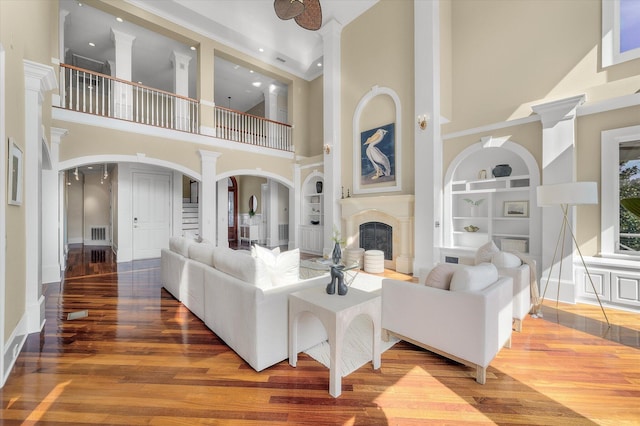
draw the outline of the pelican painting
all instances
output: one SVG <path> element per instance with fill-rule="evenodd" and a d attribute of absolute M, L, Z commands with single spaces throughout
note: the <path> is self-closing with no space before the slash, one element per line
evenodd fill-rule
<path fill-rule="evenodd" d="M 392 181 L 395 180 L 393 159 L 394 157 L 394 123 L 388 125 L 362 132 L 361 137 L 362 142 L 361 169 L 362 184 L 367 184 Z"/>

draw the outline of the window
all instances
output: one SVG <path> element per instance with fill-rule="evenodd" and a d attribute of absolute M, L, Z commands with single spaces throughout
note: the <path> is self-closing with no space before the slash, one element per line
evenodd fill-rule
<path fill-rule="evenodd" d="M 640 1 L 636 0 L 602 0 L 602 66 L 605 67 L 617 64 L 634 59 L 640 58 Z"/>
<path fill-rule="evenodd" d="M 627 198 L 640 198 L 640 141 L 619 143 L 619 200 Z M 636 254 L 640 254 L 640 219 L 619 205 L 619 241 L 617 249 L 620 253 Z"/>
<path fill-rule="evenodd" d="M 621 206 L 620 200 L 625 198 L 640 197 L 640 125 L 602 132 L 601 161 L 601 219 L 602 223 L 601 236 L 601 253 L 606 256 L 614 257 L 618 256 L 626 257 L 640 255 L 640 220 L 629 213 Z"/>

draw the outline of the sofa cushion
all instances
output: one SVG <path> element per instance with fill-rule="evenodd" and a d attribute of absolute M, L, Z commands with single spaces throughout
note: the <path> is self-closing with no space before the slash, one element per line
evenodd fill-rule
<path fill-rule="evenodd" d="M 271 288 L 272 285 L 268 271 L 263 261 L 260 259 L 240 253 L 232 249 L 224 247 L 216 247 L 213 251 L 213 264 L 216 269 L 220 271 L 228 274 L 242 281 L 255 285 L 260 288 L 264 289 Z"/>
<path fill-rule="evenodd" d="M 174 252 L 182 255 L 183 256 L 188 257 L 188 247 L 192 244 L 193 240 L 192 239 L 180 236 L 173 236 L 175 237 L 170 237 L 169 242 L 169 249 Z"/>
<path fill-rule="evenodd" d="M 461 291 L 476 292 L 482 290 L 498 280 L 498 272 L 496 266 L 490 263 L 481 263 L 474 266 L 464 266 L 454 272 L 451 280 L 450 291 Z"/>
<path fill-rule="evenodd" d="M 491 263 L 495 265 L 498 268 L 516 268 L 522 266 L 522 260 L 516 255 L 512 253 L 506 252 L 501 251 L 492 255 L 491 259 Z"/>
<path fill-rule="evenodd" d="M 277 286 L 291 284 L 295 283 L 299 281 L 299 274 L 300 254 L 299 249 L 290 250 L 280 253 L 278 249 L 271 250 L 254 244 L 252 251 L 253 256 L 263 261 L 269 273 L 271 282 L 273 286 Z"/>
<path fill-rule="evenodd" d="M 491 262 L 492 255 L 500 251 L 493 241 L 490 241 L 477 249 L 475 256 L 475 265 L 485 262 Z"/>
<path fill-rule="evenodd" d="M 442 263 L 434 267 L 429 273 L 426 278 L 425 283 L 426 286 L 437 288 L 445 290 L 449 290 L 450 288 L 451 281 L 453 274 L 457 270 L 464 266 L 462 265 L 450 263 Z"/>
<path fill-rule="evenodd" d="M 213 251 L 215 247 L 211 244 L 205 243 L 199 243 L 195 242 L 190 244 L 188 248 L 188 257 L 193 260 L 213 267 Z"/>

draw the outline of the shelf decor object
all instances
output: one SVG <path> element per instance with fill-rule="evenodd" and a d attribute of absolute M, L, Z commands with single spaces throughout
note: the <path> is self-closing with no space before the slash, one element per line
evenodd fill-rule
<path fill-rule="evenodd" d="M 504 208 L 503 213 L 505 217 L 528 217 L 528 201 L 524 200 L 525 201 L 516 201 L 510 200 L 504 202 Z"/>
<path fill-rule="evenodd" d="M 564 238 L 568 230 L 578 253 L 588 278 L 606 321 L 610 328 L 610 323 L 583 257 L 568 218 L 569 207 L 577 205 L 594 204 L 598 203 L 597 182 L 573 182 L 569 183 L 537 186 L 537 203 L 539 207 L 560 206 L 563 216 L 563 221 L 561 227 L 542 298 L 541 304 L 544 300 L 556 259 L 564 260 Z M 558 304 L 559 297 L 562 262 L 560 262 L 558 277 L 558 284 L 556 302 Z M 558 257 L 558 249 L 560 249 L 560 257 Z"/>

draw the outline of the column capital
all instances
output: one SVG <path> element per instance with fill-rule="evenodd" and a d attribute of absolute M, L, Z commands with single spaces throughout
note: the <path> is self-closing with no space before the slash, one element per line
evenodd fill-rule
<path fill-rule="evenodd" d="M 222 154 L 218 152 L 209 151 L 205 150 L 197 150 L 200 155 L 203 162 L 207 161 L 211 161 L 215 162 Z"/>
<path fill-rule="evenodd" d="M 544 128 L 553 127 L 560 121 L 574 118 L 575 114 L 576 108 L 581 105 L 586 101 L 586 95 L 584 94 L 532 106 L 532 111 L 540 116 Z"/>
<path fill-rule="evenodd" d="M 330 36 L 335 36 L 340 34 L 344 26 L 336 20 L 332 19 L 325 23 L 322 27 L 318 32 L 324 39 Z"/>
<path fill-rule="evenodd" d="M 25 79 L 25 90 L 39 92 L 41 98 L 45 92 L 58 88 L 57 81 L 53 67 L 28 60 L 23 60 Z"/>
<path fill-rule="evenodd" d="M 62 137 L 66 136 L 68 134 L 68 130 L 62 128 L 52 127 L 50 128 L 51 138 L 51 142 L 59 145 L 61 142 Z"/>
<path fill-rule="evenodd" d="M 170 55 L 170 60 L 177 69 L 180 64 L 187 66 L 188 66 L 192 58 L 187 54 L 183 53 L 173 50 Z"/>
<path fill-rule="evenodd" d="M 111 28 L 111 38 L 116 44 L 121 43 L 127 43 L 128 45 L 132 45 L 136 38 L 135 36 L 129 34 L 113 28 Z"/>

